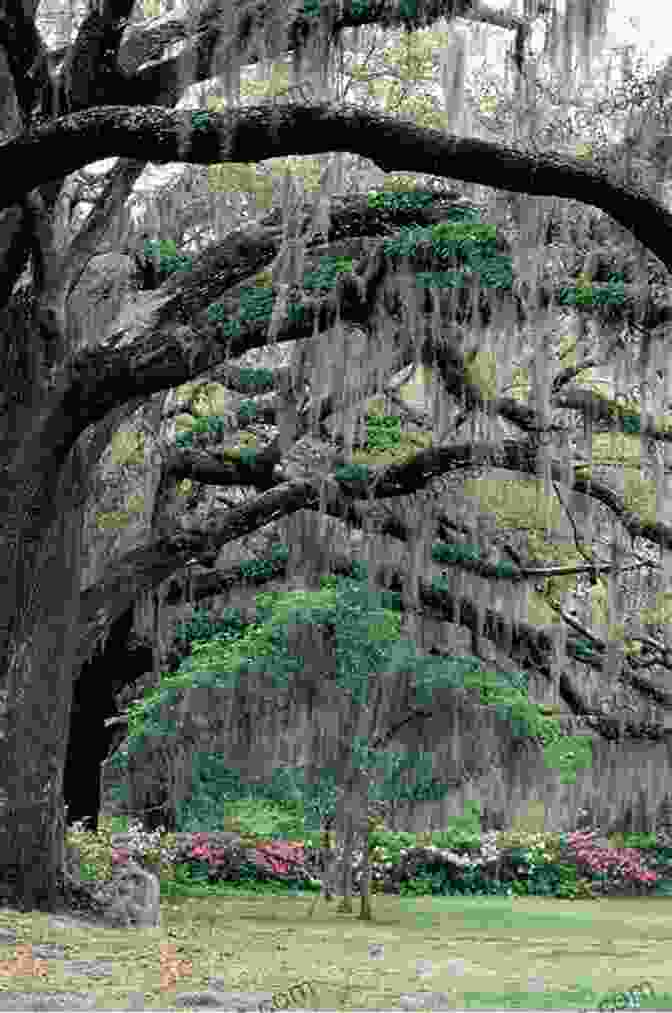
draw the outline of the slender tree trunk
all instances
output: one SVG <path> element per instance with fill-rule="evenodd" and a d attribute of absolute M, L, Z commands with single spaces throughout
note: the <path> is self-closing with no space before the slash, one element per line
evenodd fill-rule
<path fill-rule="evenodd" d="M 369 821 L 367 813 L 365 824 L 362 828 L 361 832 L 362 852 L 362 865 L 360 883 L 360 910 L 359 919 L 372 921 L 372 915 L 370 897 L 370 878 L 371 874 L 370 865 Z"/>
<path fill-rule="evenodd" d="M 337 835 L 337 846 L 341 842 L 342 850 L 342 855 L 340 860 L 339 891 L 341 898 L 337 907 L 337 911 L 342 912 L 352 913 L 353 862 L 354 842 L 354 821 L 351 807 L 347 804 L 348 800 L 344 799 L 342 819 L 338 821 L 338 827 L 341 831 L 340 840 Z"/>
<path fill-rule="evenodd" d="M 329 902 L 333 899 L 335 888 L 335 883 L 334 879 L 336 870 L 335 841 L 335 833 L 327 827 L 323 833 L 322 842 L 323 888 L 323 895 L 325 900 Z"/>

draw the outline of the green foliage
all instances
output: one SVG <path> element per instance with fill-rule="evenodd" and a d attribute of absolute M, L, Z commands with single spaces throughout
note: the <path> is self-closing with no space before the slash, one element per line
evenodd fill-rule
<path fill-rule="evenodd" d="M 234 323 L 245 324 L 268 321 L 271 317 L 275 297 L 271 289 L 252 286 L 241 289 L 239 303 L 239 315 L 236 319 L 224 325 L 223 330 L 227 337 L 231 333 L 239 334 L 241 329 L 229 332 L 228 328 L 232 328 Z"/>
<path fill-rule="evenodd" d="M 481 553 L 480 547 L 476 545 L 442 542 L 444 543 L 435 543 L 432 548 L 432 558 L 437 562 L 455 562 L 476 561 L 480 559 Z"/>
<path fill-rule="evenodd" d="M 448 208 L 445 213 L 444 220 L 448 222 L 461 222 L 465 223 L 469 222 L 476 223 L 480 222 L 480 212 L 478 208 L 467 205 L 461 205 Z"/>
<path fill-rule="evenodd" d="M 622 430 L 625 435 L 637 435 L 641 430 L 641 416 L 633 410 L 631 406 L 619 404 L 615 399 L 610 406 L 610 413 L 616 422 L 620 423 Z"/>
<path fill-rule="evenodd" d="M 274 372 L 268 368 L 260 367 L 245 367 L 240 369 L 238 389 L 244 392 L 257 393 L 264 393 L 272 390 L 274 383 Z"/>
<path fill-rule="evenodd" d="M 238 422 L 244 425 L 255 419 L 257 414 L 257 407 L 254 401 L 249 400 L 240 403 L 238 410 Z"/>
<path fill-rule="evenodd" d="M 351 0 L 351 10 L 354 18 L 363 18 L 369 14 L 371 8 L 369 0 Z"/>
<path fill-rule="evenodd" d="M 445 830 L 431 832 L 431 844 L 437 848 L 452 850 L 458 852 L 478 848 L 481 840 L 481 827 L 480 804 L 477 800 L 467 800 L 464 805 L 465 811 L 462 816 L 453 817 Z"/>
<path fill-rule="evenodd" d="M 185 644 L 198 640 L 210 639 L 218 635 L 233 640 L 237 639 L 243 632 L 247 624 L 242 617 L 239 608 L 226 608 L 218 620 L 212 620 L 206 609 L 193 609 L 190 621 L 177 623 L 175 639 Z"/>
<path fill-rule="evenodd" d="M 623 846 L 640 849 L 652 849 L 656 848 L 657 840 L 655 832 L 625 832 L 623 835 Z"/>
<path fill-rule="evenodd" d="M 399 445 L 401 438 L 401 419 L 397 416 L 373 415 L 367 415 L 366 419 L 367 425 L 367 450 L 372 451 L 386 450 Z"/>
<path fill-rule="evenodd" d="M 223 337 L 239 336 L 244 329 L 251 330 L 255 325 L 269 322 L 271 318 L 275 297 L 271 288 L 251 286 L 241 289 L 239 300 L 239 311 L 237 316 L 230 320 L 225 320 L 226 310 L 222 303 L 213 303 L 208 307 L 207 314 L 211 322 L 220 324 Z M 297 322 L 302 318 L 304 310 L 300 304 L 291 301 L 287 307 L 287 315 L 290 322 Z"/>
<path fill-rule="evenodd" d="M 192 125 L 194 130 L 203 130 L 207 128 L 209 124 L 209 116 L 208 112 L 202 111 L 197 111 L 192 113 Z"/>
<path fill-rule="evenodd" d="M 192 266 L 192 258 L 187 255 L 179 255 L 174 240 L 144 240 L 144 253 L 146 257 L 153 258 L 157 261 L 159 280 L 163 281 L 169 276 L 177 271 L 190 270 Z"/>
<path fill-rule="evenodd" d="M 607 283 L 596 286 L 589 281 L 579 280 L 575 286 L 566 286 L 561 288 L 558 302 L 562 305 L 593 305 L 597 306 L 604 305 L 622 305 L 625 301 L 625 286 L 621 275 L 611 274 Z"/>
<path fill-rule="evenodd" d="M 415 19 L 418 15 L 418 0 L 399 0 L 399 13 L 402 18 Z"/>
<path fill-rule="evenodd" d="M 440 260 L 457 262 L 464 269 L 433 272 L 417 272 L 419 286 L 458 287 L 469 284 L 477 273 L 483 287 L 511 288 L 513 279 L 511 259 L 497 252 L 496 226 L 475 221 L 467 214 L 461 220 L 448 220 L 428 227 L 416 226 L 402 228 L 396 236 L 384 242 L 385 254 L 396 257 L 414 257 L 419 251 L 419 245 L 429 243 L 434 256 Z"/>
<path fill-rule="evenodd" d="M 305 273 L 302 282 L 304 289 L 328 291 L 334 287 L 339 274 L 352 272 L 353 259 L 346 257 L 322 257 L 316 269 Z"/>
<path fill-rule="evenodd" d="M 222 436 L 225 429 L 225 419 L 221 416 L 217 415 L 213 415 L 206 418 L 207 431 L 212 434 L 218 436 Z"/>
<path fill-rule="evenodd" d="M 223 436 L 226 426 L 225 419 L 221 416 L 215 415 L 204 417 L 197 417 L 191 425 L 191 429 L 184 430 L 176 435 L 175 442 L 176 446 L 180 448 L 193 447 L 194 435 L 203 435 L 207 434 L 212 436 L 219 437 Z"/>
<path fill-rule="evenodd" d="M 257 595 L 258 621 L 247 626 L 236 639 L 224 633 L 205 640 L 192 640 L 192 655 L 181 663 L 178 672 L 162 676 L 159 687 L 147 691 L 143 700 L 130 706 L 127 751 L 135 751 L 148 735 L 177 735 L 175 727 L 159 722 L 160 708 L 176 704 L 183 687 L 199 685 L 234 689 L 248 672 L 263 669 L 279 688 L 288 685 L 303 668 L 303 661 L 290 654 L 289 628 L 304 624 L 322 626 L 327 640 L 335 645 L 335 682 L 360 706 L 368 706 L 372 673 L 413 672 L 410 706 L 431 705 L 434 689 L 455 687 L 478 688 L 480 703 L 496 705 L 498 712 L 509 720 L 514 737 L 534 737 L 553 749 L 547 754 L 565 776 L 584 761 L 585 738 L 575 744 L 571 737 L 562 737 L 556 720 L 543 716 L 539 708 L 528 700 L 524 680 L 482 670 L 480 659 L 469 657 L 445 658 L 419 654 L 414 642 L 399 637 L 399 615 L 383 606 L 383 596 L 367 587 L 366 567 L 353 568 L 356 578 L 340 578 L 336 584 L 316 592 L 269 593 Z M 355 736 L 351 745 L 353 762 L 361 770 L 382 769 L 384 779 L 371 786 L 372 798 L 441 799 L 450 788 L 432 776 L 432 754 L 410 754 L 372 749 L 368 739 Z M 302 769 L 282 770 L 284 799 L 303 799 L 307 826 L 333 807 L 338 772 L 323 770 L 319 785 L 305 785 Z M 199 820 L 212 808 L 207 801 Z M 253 577 L 258 573 L 255 565 L 246 572 Z M 281 562 L 286 550 L 275 557 Z"/>
<path fill-rule="evenodd" d="M 594 653 L 594 647 L 592 642 L 584 638 L 577 638 L 574 644 L 575 650 L 578 655 L 584 657 L 592 657 Z"/>
<path fill-rule="evenodd" d="M 266 782 L 245 780 L 237 771 L 227 768 L 222 756 L 200 752 L 194 758 L 191 795 L 177 808 L 176 824 L 179 831 L 204 830 L 226 830 L 227 815 L 225 804 L 233 802 L 252 802 L 246 813 L 244 807 L 236 806 L 236 821 L 242 833 L 253 832 L 261 836 L 283 837 L 287 833 L 300 833 L 302 826 L 303 807 L 292 780 L 283 769 L 275 771 L 271 780 Z"/>
<path fill-rule="evenodd" d="M 436 542 L 432 548 L 432 558 L 438 563 L 455 563 L 462 564 L 477 563 L 481 561 L 482 553 L 481 548 L 477 545 L 452 542 Z M 503 578 L 510 578 L 515 576 L 518 571 L 514 564 L 508 561 L 502 561 L 494 565 L 493 569 L 496 575 Z"/>
<path fill-rule="evenodd" d="M 431 191 L 418 190 L 406 192 L 379 192 L 373 191 L 368 194 L 367 200 L 370 207 L 383 210 L 413 210 L 431 205 L 435 198 Z"/>
<path fill-rule="evenodd" d="M 192 446 L 194 435 L 192 431 L 184 431 L 176 435 L 175 442 L 176 447 L 183 449 Z"/>
<path fill-rule="evenodd" d="M 243 447 L 238 451 L 241 462 L 249 466 L 253 465 L 256 459 L 257 453 L 255 449 L 247 447 Z"/>
<path fill-rule="evenodd" d="M 285 545 L 272 547 L 270 558 L 266 559 L 258 559 L 243 561 L 239 564 L 239 570 L 242 576 L 248 580 L 256 582 L 263 582 L 284 571 L 289 552 Z"/>
<path fill-rule="evenodd" d="M 434 225 L 402 227 L 398 235 L 385 241 L 384 250 L 389 256 L 412 256 L 420 243 L 430 242 L 434 253 L 442 259 L 459 258 L 467 262 L 475 255 L 493 255 L 496 251 L 496 226 L 474 222 L 454 222 L 446 221 Z"/>
<path fill-rule="evenodd" d="M 364 464 L 353 463 L 337 467 L 334 471 L 334 477 L 341 482 L 356 481 L 367 481 L 369 476 L 369 470 L 368 466 Z"/>
<path fill-rule="evenodd" d="M 161 240 L 145 240 L 144 245 L 144 251 L 146 256 L 171 257 L 177 255 L 177 247 L 175 241 L 167 239 Z"/>
<path fill-rule="evenodd" d="M 593 752 L 592 740 L 585 736 L 563 736 L 549 741 L 544 753 L 544 759 L 547 767 L 561 771 L 561 782 L 565 784 L 576 783 L 576 770 L 589 768 L 592 766 Z"/>

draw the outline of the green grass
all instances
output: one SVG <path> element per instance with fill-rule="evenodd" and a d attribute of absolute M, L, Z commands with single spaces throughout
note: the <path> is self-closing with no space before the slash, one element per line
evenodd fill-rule
<path fill-rule="evenodd" d="M 664 993 L 669 976 L 669 943 L 672 932 L 672 910 L 664 898 L 610 899 L 598 902 L 557 900 L 542 898 L 402 898 L 376 894 L 373 899 L 374 923 L 358 920 L 358 898 L 353 899 L 354 915 L 337 913 L 335 903 L 320 899 L 311 918 L 312 895 L 289 898 L 244 895 L 230 887 L 226 892 L 227 905 L 236 905 L 238 946 L 245 955 L 240 966 L 241 988 L 275 992 L 305 979 L 312 981 L 319 995 L 315 1009 L 397 1009 L 401 993 L 428 990 L 449 992 L 452 1008 L 595 1008 L 603 994 L 627 990 L 642 981 L 650 982 L 656 994 L 640 1008 L 672 1009 L 672 995 Z M 199 901 L 179 900 L 178 907 L 187 920 L 207 918 L 216 925 L 222 917 L 217 902 L 206 900 L 210 915 Z M 432 961 L 432 976 L 416 978 L 416 960 Z M 383 960 L 368 959 L 369 943 L 383 943 Z M 528 978 L 543 979 L 544 992 L 528 989 Z M 453 961 L 465 961 L 460 973 Z M 258 969 L 249 977 L 250 964 Z"/>
<path fill-rule="evenodd" d="M 143 991 L 147 1009 L 169 1009 L 176 992 L 204 990 L 211 976 L 224 977 L 230 990 L 284 993 L 300 982 L 309 982 L 313 991 L 289 1005 L 318 1009 L 399 1009 L 401 993 L 442 990 L 451 996 L 451 1009 L 596 1009 L 600 998 L 648 980 L 656 995 L 642 1001 L 640 1009 L 672 1009 L 672 995 L 668 993 L 672 907 L 665 898 L 606 899 L 599 902 L 528 898 L 405 898 L 376 894 L 372 899 L 374 922 L 358 920 L 359 900 L 353 897 L 353 914 L 336 912 L 336 904 L 307 893 L 290 896 L 280 888 L 257 887 L 256 892 L 229 886 L 182 888 L 176 896 L 163 895 L 161 928 L 134 932 L 113 929 L 56 931 L 46 923 L 46 915 L 12 915 L 12 925 L 24 925 L 31 941 L 72 943 L 72 957 L 112 960 L 119 969 L 112 979 L 69 979 L 55 983 L 60 961 L 50 961 L 47 978 L 33 980 L 31 990 L 94 990 L 99 1008 L 122 1009 L 129 991 Z M 171 989 L 161 985 L 160 968 L 167 951 L 190 965 Z M 417 960 L 431 961 L 432 976 L 417 978 Z M 369 944 L 383 944 L 382 959 L 369 959 Z M 528 988 L 529 977 L 543 980 L 543 992 Z M 7 959 L 9 947 L 0 945 L 0 959 Z"/>
<path fill-rule="evenodd" d="M 119 971 L 110 980 L 69 980 L 60 988 L 95 991 L 99 1008 L 124 1009 L 129 991 L 143 992 L 146 1009 L 173 1009 L 175 993 L 205 990 L 211 977 L 224 978 L 228 990 L 269 992 L 278 997 L 277 1008 L 398 1010 L 401 994 L 439 990 L 450 995 L 449 1009 L 596 1009 L 604 999 L 603 1009 L 626 1007 L 617 995 L 648 981 L 655 994 L 642 997 L 639 1009 L 672 1009 L 672 989 L 669 954 L 672 937 L 672 905 L 666 897 L 609 897 L 597 901 L 531 897 L 403 897 L 380 894 L 372 895 L 373 922 L 359 920 L 359 896 L 353 896 L 353 913 L 338 912 L 338 899 L 328 903 L 314 891 L 292 892 L 279 883 L 228 884 L 179 884 L 162 881 L 162 927 L 141 932 L 106 929 L 56 933 L 44 916 L 12 914 L 12 926 L 25 919 L 27 939 L 63 943 L 72 940 L 72 956 L 112 960 Z M 170 987 L 161 982 L 161 968 L 168 958 L 185 962 L 178 980 Z M 55 988 L 51 965 L 48 976 L 33 983 L 35 992 Z M 431 975 L 418 978 L 417 961 L 431 962 Z M 287 994 L 302 982 L 311 988 L 288 1001 Z M 382 944 L 381 960 L 369 957 L 370 944 Z M 251 820 L 253 814 L 239 806 L 238 815 Z M 8 948 L 0 944 L 0 961 Z M 264 825 L 264 835 L 276 828 Z"/>

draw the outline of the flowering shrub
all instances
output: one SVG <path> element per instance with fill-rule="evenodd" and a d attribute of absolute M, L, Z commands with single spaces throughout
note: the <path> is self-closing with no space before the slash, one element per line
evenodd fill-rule
<path fill-rule="evenodd" d="M 174 835 L 164 833 L 162 828 L 151 833 L 144 831 L 138 821 L 130 827 L 126 835 L 129 839 L 123 847 L 116 848 L 112 842 L 112 831 L 107 826 L 100 826 L 96 834 L 85 830 L 82 821 L 77 821 L 67 831 L 67 843 L 76 847 L 81 856 L 82 862 L 81 871 L 85 878 L 94 879 L 103 881 L 109 879 L 115 866 L 122 864 L 133 858 L 144 865 L 161 865 L 163 870 L 168 870 L 175 857 L 174 842 Z"/>
<path fill-rule="evenodd" d="M 308 878 L 304 871 L 304 855 L 302 842 L 271 841 L 273 842 L 257 842 L 249 849 L 248 861 L 241 864 L 249 866 L 262 874 L 269 872 L 280 876 Z M 224 848 L 218 848 L 209 843 L 205 833 L 195 833 L 190 843 L 178 853 L 178 861 L 185 864 L 194 864 L 201 863 L 207 867 L 208 878 L 212 880 L 226 878 L 225 868 L 231 861 L 231 853 Z"/>
<path fill-rule="evenodd" d="M 561 850 L 559 834 L 551 834 L 539 832 L 530 832 L 522 830 L 505 832 L 496 832 L 496 845 L 500 850 L 514 848 L 526 851 L 532 865 L 544 865 L 559 861 Z"/>
<path fill-rule="evenodd" d="M 605 880 L 610 873 L 617 881 L 632 884 L 650 885 L 658 881 L 658 875 L 642 865 L 641 857 L 634 849 L 628 848 L 610 849 L 598 847 L 594 841 L 595 831 L 586 832 L 576 831 L 565 836 L 568 846 L 574 853 L 578 863 Z"/>
<path fill-rule="evenodd" d="M 481 834 L 480 851 L 484 861 L 488 862 L 496 860 L 500 854 L 497 841 L 498 837 L 497 831 L 491 831 Z"/>
<path fill-rule="evenodd" d="M 267 869 L 279 875 L 291 876 L 296 875 L 301 876 L 304 859 L 302 844 L 292 844 L 288 842 L 277 841 L 256 846 L 253 853 L 254 861 L 262 871 Z"/>
<path fill-rule="evenodd" d="M 481 833 L 477 846 L 463 843 L 452 848 L 433 845 L 401 847 L 412 835 L 384 835 L 375 828 L 370 831 L 370 886 L 372 894 L 391 887 L 395 893 L 420 876 L 433 884 L 433 891 L 487 893 L 511 890 L 513 895 L 544 895 L 568 898 L 595 897 L 593 886 L 626 885 L 652 886 L 660 878 L 631 847 L 601 848 L 593 841 L 597 831 L 553 834 L 517 830 Z M 135 822 L 115 847 L 108 827 L 101 828 L 96 836 L 85 832 L 79 823 L 68 829 L 68 844 L 75 844 L 81 854 L 81 874 L 86 878 L 107 879 L 115 865 L 122 864 L 133 858 L 146 866 L 159 867 L 162 879 L 238 880 L 280 877 L 288 881 L 300 879 L 318 882 L 309 874 L 318 856 L 317 846 L 298 841 L 263 839 L 258 835 L 244 834 L 237 849 L 214 846 L 206 833 L 194 833 L 188 843 L 177 844 L 175 834 L 165 834 L 163 826 L 151 833 Z M 363 856 L 361 849 L 353 852 L 353 888 L 359 891 Z M 493 863 L 502 857 L 506 864 L 494 869 L 497 879 L 492 878 Z M 336 860 L 342 859 L 342 843 L 335 850 Z"/>
<path fill-rule="evenodd" d="M 176 858 L 175 841 L 175 834 L 166 834 L 163 826 L 152 832 L 145 831 L 140 822 L 136 821 L 130 825 L 125 836 L 130 838 L 123 848 L 112 848 L 111 862 L 116 865 L 125 863 L 131 857 L 145 865 L 159 865 L 163 871 L 170 867 Z"/>
<path fill-rule="evenodd" d="M 111 844 L 108 830 L 100 829 L 96 835 L 85 829 L 82 821 L 77 821 L 67 830 L 66 841 L 67 845 L 74 846 L 79 855 L 80 863 L 80 873 L 84 879 L 106 880 L 110 878 L 112 871 Z"/>

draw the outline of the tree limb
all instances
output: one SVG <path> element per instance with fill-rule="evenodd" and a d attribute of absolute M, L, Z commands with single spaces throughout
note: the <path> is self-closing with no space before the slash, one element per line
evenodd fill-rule
<path fill-rule="evenodd" d="M 271 107 L 267 105 L 204 114 L 206 120 L 194 130 L 191 111 L 169 111 L 159 107 L 103 106 L 78 114 L 61 117 L 0 145 L 0 164 L 6 184 L 0 196 L 0 208 L 7 206 L 38 185 L 61 177 L 93 161 L 111 156 L 142 157 L 159 165 L 178 160 L 202 165 L 223 162 L 256 162 L 277 156 L 317 154 L 326 151 L 350 151 L 369 158 L 382 170 L 423 172 L 530 194 L 570 198 L 601 208 L 657 255 L 669 270 L 672 266 L 669 238 L 672 214 L 642 189 L 612 181 L 607 171 L 556 154 L 533 155 L 502 145 L 473 138 L 460 138 L 355 106 L 287 105 Z"/>

